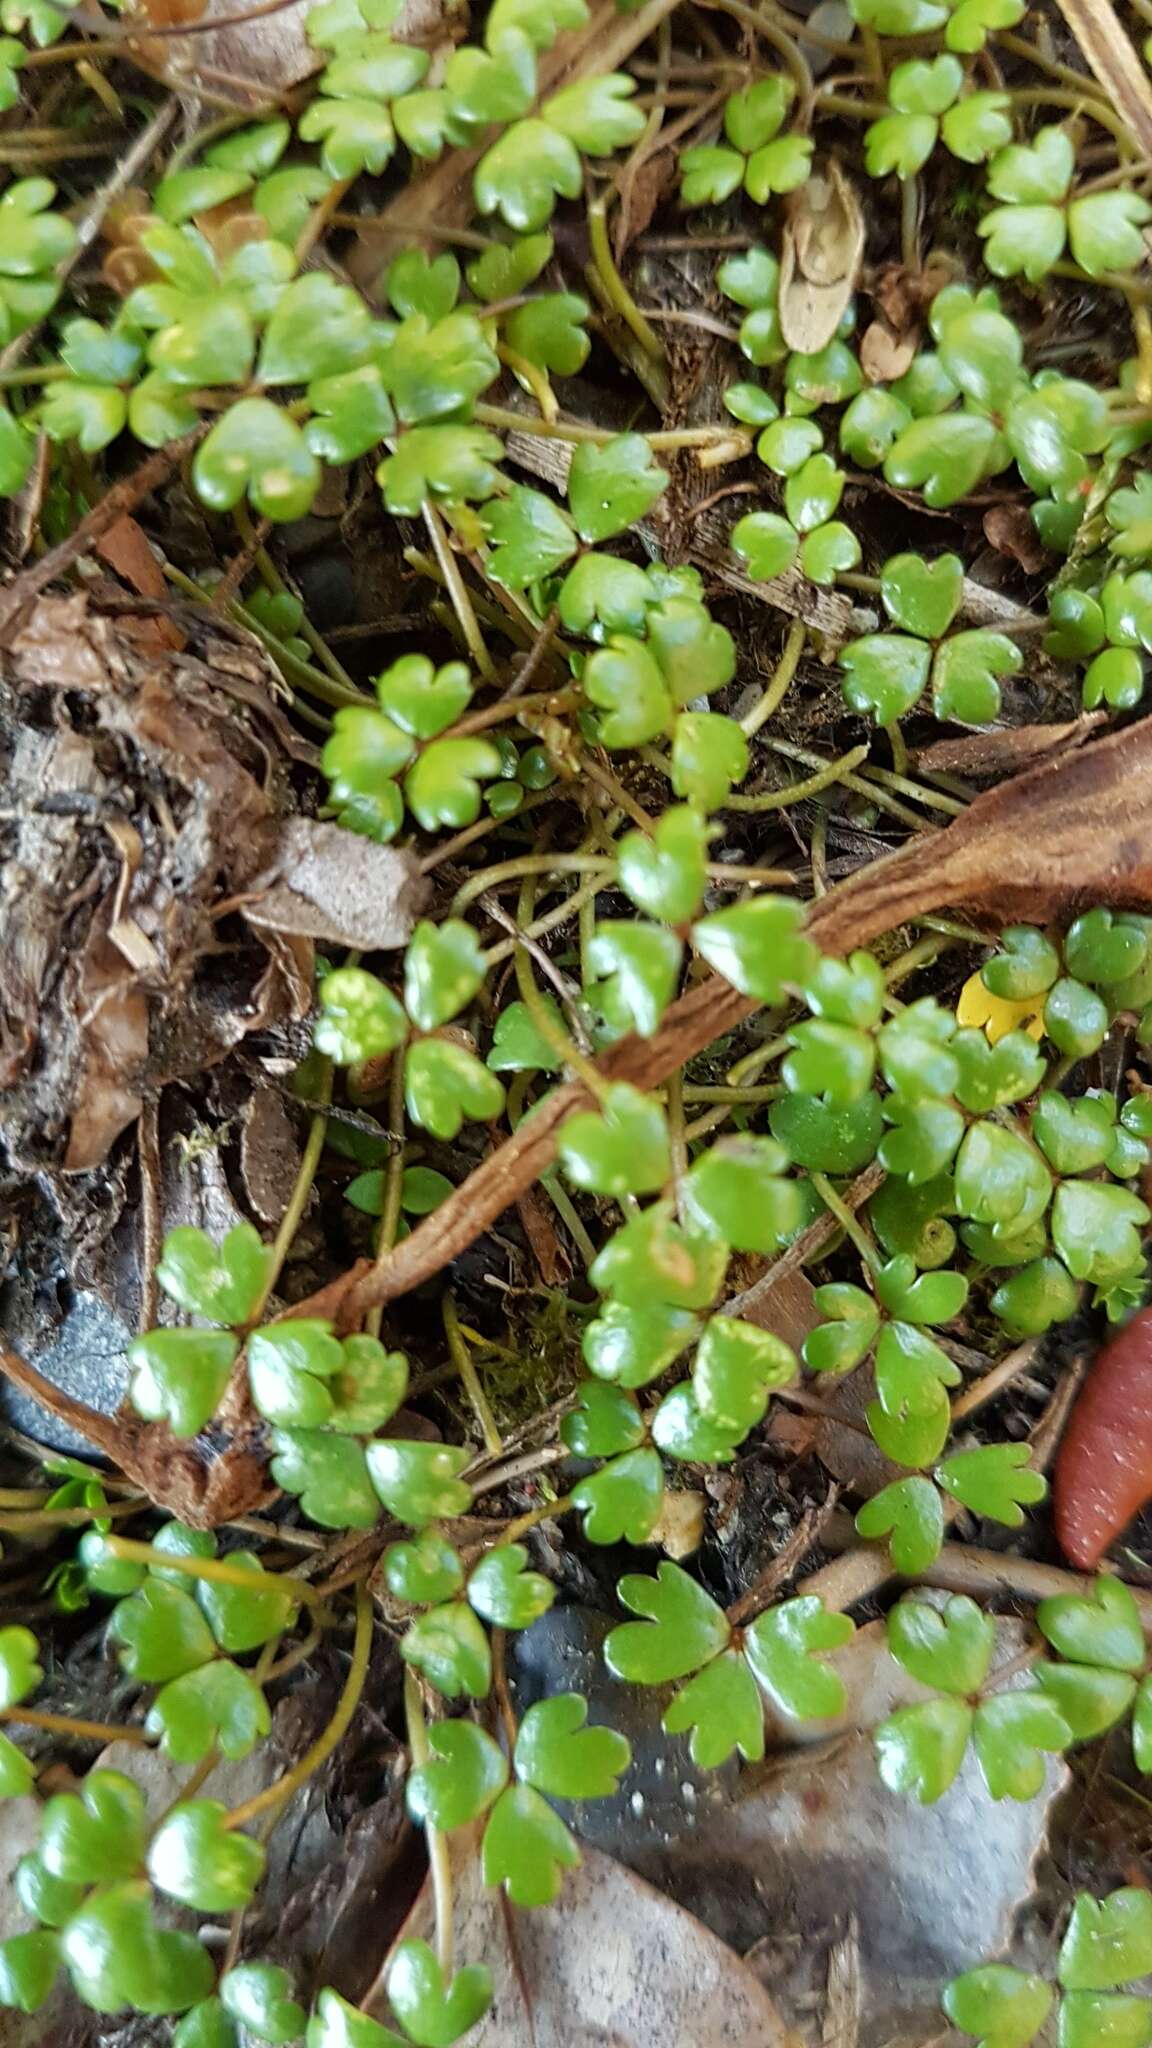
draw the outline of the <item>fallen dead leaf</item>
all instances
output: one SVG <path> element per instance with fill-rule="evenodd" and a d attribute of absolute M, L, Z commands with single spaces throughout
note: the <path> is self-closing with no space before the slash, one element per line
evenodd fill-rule
<path fill-rule="evenodd" d="M 474 1831 L 458 1830 L 449 1839 L 454 1881 L 454 1931 L 459 1957 L 485 1960 L 496 1985 L 491 2011 L 470 2036 L 470 2048 L 681 2048 L 793 2048 L 773 2000 L 736 1955 L 698 1922 L 630 1870 L 594 1849 L 585 1849 L 582 1867 L 568 1874 L 556 1904 L 526 1912 L 506 1906 L 500 1893 L 482 1886 Z M 433 1938 L 435 1918 L 430 1885 L 425 1885 L 402 1931 L 403 1937 Z M 368 2013 L 383 2016 L 387 2007 L 381 1995 L 363 2001 Z"/>
<path fill-rule="evenodd" d="M 872 275 L 868 290 L 879 312 L 897 334 L 918 323 L 922 313 L 946 284 L 957 281 L 963 274 L 962 264 L 951 252 L 932 250 L 921 268 L 912 270 L 899 263 L 884 264 Z"/>
<path fill-rule="evenodd" d="M 1040 542 L 1030 515 L 1023 503 L 1001 502 L 992 505 L 984 513 L 982 524 L 985 538 L 996 551 L 1014 561 L 1029 575 L 1038 574 L 1052 559 Z"/>
<path fill-rule="evenodd" d="M 304 1014 L 311 1002 L 311 959 L 289 959 L 282 936 L 231 941 L 234 972 L 224 977 L 218 969 L 221 906 L 244 895 L 291 857 L 310 878 L 309 845 L 282 836 L 282 789 L 267 776 L 272 734 L 260 742 L 261 706 L 275 725 L 262 656 L 207 620 L 201 623 L 195 650 L 140 645 L 85 595 L 40 599 L 16 640 L 0 700 L 0 749 L 6 750 L 11 821 L 0 876 L 0 1070 L 6 1090 L 0 1121 L 13 1162 L 34 1173 L 49 1164 L 80 1172 L 98 1165 L 145 1098 L 170 1079 L 210 1068 L 247 1032 Z M 228 643 L 229 669 L 216 672 L 211 659 L 215 635 Z"/>
<path fill-rule="evenodd" d="M 900 334 L 880 318 L 870 322 L 861 339 L 859 359 L 866 381 L 872 384 L 892 382 L 905 374 L 915 357 L 920 342 L 920 330 L 915 324 Z"/>
<path fill-rule="evenodd" d="M 142 528 L 130 515 L 124 515 L 96 541 L 95 551 L 138 596 L 165 603 L 169 593 L 162 569 Z M 126 619 L 124 630 L 134 636 L 141 644 L 182 649 L 186 643 L 180 628 L 169 618 L 157 614 Z"/>
<path fill-rule="evenodd" d="M 294 817 L 285 821 L 275 848 L 266 885 L 261 877 L 260 893 L 242 903 L 247 923 L 362 951 L 393 950 L 405 946 L 429 892 L 415 853 L 377 843 L 334 823 Z"/>
<path fill-rule="evenodd" d="M 782 244 L 779 301 L 781 331 L 790 348 L 807 354 L 823 348 L 833 337 L 859 281 L 865 242 L 864 217 L 855 191 L 834 158 L 789 196 Z"/>

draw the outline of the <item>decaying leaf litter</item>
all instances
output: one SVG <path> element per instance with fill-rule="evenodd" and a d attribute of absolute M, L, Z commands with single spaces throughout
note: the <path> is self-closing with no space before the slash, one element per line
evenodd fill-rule
<path fill-rule="evenodd" d="M 146 461 L 54 470 L 47 441 L 12 511 L 1 730 L 5 752 L 3 1048 L 11 1481 L 6 1607 L 59 1640 L 45 1707 L 140 1730 L 139 1710 L 68 1579 L 47 1578 L 75 1538 L 44 1520 L 35 1445 L 93 1446 L 110 1465 L 113 1527 L 147 1535 L 157 1507 L 337 1590 L 369 1575 L 378 1624 L 363 1701 L 344 1741 L 322 1761 L 255 1913 L 234 1920 L 229 1950 L 296 1964 L 385 2020 L 386 1949 L 399 1932 L 441 1940 L 442 1922 L 399 1791 L 405 1768 L 394 1599 L 377 1562 L 397 1523 L 329 1539 L 304 1522 L 269 1473 L 267 1427 L 238 1368 L 208 1430 L 183 1441 L 127 1405 L 124 1350 L 159 1315 L 153 1265 L 172 1228 L 289 1230 L 273 1314 L 330 1317 L 342 1336 L 374 1317 L 412 1359 L 414 1381 L 389 1438 L 478 1443 L 457 1383 L 461 1348 L 480 1342 L 499 1445 L 480 1454 L 478 1509 L 456 1531 L 468 1556 L 564 1491 L 553 1425 L 572 1400 L 587 1302 L 579 1232 L 604 1240 L 603 1204 L 552 1205 L 544 1180 L 564 1121 L 597 1101 L 578 1068 L 523 1125 L 416 1143 L 453 1190 L 379 1257 L 366 1218 L 341 1199 L 353 1163 L 394 1153 L 396 1094 L 385 1069 L 334 1100 L 307 1063 L 317 958 L 369 955 L 386 979 L 422 915 L 440 918 L 490 857 L 487 838 L 388 846 L 321 815 L 326 717 L 399 653 L 450 659 L 480 619 L 498 692 L 555 698 L 521 725 L 560 765 L 560 785 L 494 848 L 566 849 L 598 811 L 645 822 L 667 801 L 649 762 L 593 747 L 588 779 L 565 728 L 563 634 L 485 570 L 476 529 L 385 518 L 367 472 L 336 471 L 309 514 L 281 527 L 211 517 L 187 484 L 209 417 Z M 1031 658 L 1003 690 L 1002 719 L 975 733 L 913 710 L 889 756 L 881 739 L 809 797 L 771 804 L 860 744 L 831 662 L 880 620 L 866 577 L 831 589 L 793 565 L 767 577 L 728 546 L 734 519 L 767 496 L 739 420 L 710 435 L 737 365 L 730 306 L 712 285 L 715 254 L 762 235 L 780 255 L 780 332 L 792 352 L 826 350 L 855 295 L 863 293 L 865 377 L 883 387 L 911 368 L 936 296 L 977 264 L 944 181 L 887 211 L 864 176 L 853 132 L 766 216 L 677 210 L 677 152 L 714 139 L 724 95 L 774 60 L 740 10 L 686 20 L 656 3 L 629 16 L 602 9 L 540 60 L 540 92 L 631 63 L 655 110 L 614 182 L 619 211 L 607 269 L 579 209 L 557 230 L 558 276 L 600 297 L 587 373 L 556 372 L 562 418 L 603 430 L 685 432 L 664 496 L 633 528 L 630 553 L 693 565 L 740 652 L 730 707 L 747 720 L 803 626 L 794 682 L 754 733 L 753 807 L 727 813 L 707 907 L 728 903 L 722 864 L 764 871 L 811 903 L 807 930 L 825 951 L 913 952 L 908 992 L 949 999 L 1008 923 L 1062 926 L 1091 906 L 1147 910 L 1148 721 L 1079 707 L 1068 656 L 1034 640 L 1059 560 L 1019 526 L 1027 494 L 1002 479 L 941 512 L 871 471 L 850 472 L 846 499 L 870 569 L 899 547 L 962 555 L 964 622 L 1018 635 Z M 1142 1820 L 1121 1740 L 1075 1780 L 1054 1760 L 1030 1800 L 993 1806 L 972 1757 L 941 1805 L 903 1808 L 874 1777 L 870 1731 L 893 1709 L 882 1625 L 874 1620 L 837 1656 L 858 1715 L 846 1731 L 819 1724 L 816 1762 L 777 1716 L 769 1763 L 697 1776 L 658 1725 L 667 1697 L 587 1677 L 594 1716 L 629 1733 L 640 1778 L 576 1816 L 591 1849 L 556 1907 L 524 1914 L 481 1883 L 477 1844 L 455 1833 L 457 1954 L 494 1961 L 497 1999 L 476 2040 L 723 2040 L 924 2041 L 941 1979 L 1009 1946 L 1032 1964 L 1076 1884 L 1141 1883 Z M 871 1490 L 850 1383 L 773 1409 L 733 1466 L 688 1461 L 666 1502 L 657 1557 L 701 1559 L 706 1584 L 749 1616 L 796 1587 L 867 1620 L 892 1573 L 836 1502 Z M 223 106 L 299 111 L 321 59 L 293 7 L 232 23 L 111 20 L 98 76 L 146 95 L 154 151 L 194 155 L 197 128 Z M 479 149 L 459 145 L 410 186 L 325 203 L 302 237 L 304 261 L 379 297 L 396 242 L 467 248 Z M 615 1570 L 652 1571 L 650 1549 L 605 1553 L 544 1514 L 526 1540 L 563 1602 L 509 1649 L 504 1718 L 564 1690 L 613 1615 Z M 654 1031 L 598 1052 L 600 1075 L 644 1091 L 673 1085 L 689 1062 L 701 1104 L 780 1021 L 701 962 Z M 1152 94 L 1129 30 L 1104 0 L 1030 18 L 1050 78 L 1099 80 L 1139 150 L 1152 130 Z M 838 1215 L 824 1209 L 776 1259 L 742 1254 L 721 1305 L 799 1345 L 819 1320 L 804 1271 L 837 1279 Z M 1044 1525 L 1033 1520 L 1001 1557 L 950 1541 L 923 1581 L 992 1601 L 1027 1682 L 1030 1602 L 1059 1593 Z M 1085 1313 L 995 1375 L 998 1425 L 1046 1464 L 1098 1324 Z M 279 1682 L 273 1753 L 289 1772 L 322 1736 L 344 1682 L 348 1636 L 319 1627 Z M 80 305 L 134 261 L 120 194 L 157 174 L 138 147 L 104 185 L 64 183 L 81 228 Z M 1086 282 L 1027 308 L 1042 354 L 1112 373 L 1131 346 L 1104 323 L 1102 290 Z M 542 382 L 514 369 L 496 395 L 510 477 L 565 493 L 570 443 L 533 432 Z M 53 2039 L 167 2040 L 163 2022 L 85 2021 L 63 2000 L 47 2008 Z M 46 1730 L 30 1738 L 48 1792 L 95 1766 L 134 1768 L 68 1735 L 55 1763 Z M 395 33 L 443 62 L 477 23 L 408 9 Z M 533 941 L 540 977 L 571 1004 L 571 924 Z M 1143 1075 L 1142 1050 L 1122 1028 L 1092 1060 L 1096 1087 Z M 536 899 L 482 895 L 490 944 L 531 921 Z M 244 601 L 257 564 L 270 594 L 304 599 L 289 630 Z M 961 1319 L 949 1341 L 968 1370 L 989 1369 L 988 1329 Z M 953 1886 L 983 1908 L 937 1941 Z M 842 1186 L 849 1217 L 877 1191 L 871 1168 Z M 1147 1573 L 1139 1535 L 1117 1561 L 1137 1588 Z M 352 1869 L 335 1899 L 324 1868 L 352 1842 Z M 368 1953 L 360 1886 L 384 1905 Z M 11 2020 L 13 2042 L 44 2038 L 44 2016 Z M 994 86 L 1029 62 L 1008 37 Z M 7 369 L 39 346 L 36 328 L 8 344 Z M 295 688 L 318 662 L 337 694 Z M 594 1958 L 617 1942 L 619 1973 L 603 1982 Z M 958 1844 L 979 1837 L 988 1865 L 976 1874 Z M 790 25 L 818 76 L 823 47 Z M 634 914 L 608 875 L 608 915 Z"/>

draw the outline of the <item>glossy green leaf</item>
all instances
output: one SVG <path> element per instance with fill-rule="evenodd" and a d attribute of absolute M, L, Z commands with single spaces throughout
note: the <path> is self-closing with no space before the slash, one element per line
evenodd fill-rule
<path fill-rule="evenodd" d="M 992 1798 L 1032 1799 L 1040 1792 L 1045 1778 L 1045 1756 L 1062 1752 L 1072 1740 L 1072 1731 L 1062 1717 L 1056 1700 L 1046 1692 L 1024 1690 L 993 1695 L 981 1701 L 974 1716 L 974 1747 Z"/>
<path fill-rule="evenodd" d="M 1041 1474 L 1029 1468 L 1030 1448 L 1027 1444 L 1003 1443 L 985 1445 L 953 1454 L 938 1467 L 935 1475 L 940 1485 L 974 1513 L 1014 1528 L 1024 1525 L 1023 1507 L 1044 1499 L 1048 1485 Z"/>
<path fill-rule="evenodd" d="M 490 1808 L 508 1781 L 508 1763 L 500 1748 L 484 1730 L 467 1719 L 439 1722 L 428 1732 L 432 1757 L 411 1771 L 406 1788 L 407 1809 L 414 1819 L 445 1830 L 461 1827 Z"/>
<path fill-rule="evenodd" d="M 0 1942 L 0 2006 L 28 2014 L 38 2011 L 46 2002 L 54 1986 L 60 1965 L 60 1944 L 57 1936 L 43 1929 L 11 1936 Z"/>
<path fill-rule="evenodd" d="M 539 1573 L 527 1569 L 528 1553 L 522 1544 L 513 1543 L 495 1546 L 474 1567 L 468 1579 L 467 1594 L 469 1602 L 483 1618 L 494 1626 L 519 1629 L 526 1628 L 552 1605 L 556 1593 L 551 1581 Z"/>
<path fill-rule="evenodd" d="M 900 1664 L 919 1682 L 940 1691 L 964 1695 L 978 1692 L 988 1675 L 995 1639 L 995 1623 L 966 1595 L 952 1595 L 942 1607 L 914 1596 L 901 1600 L 889 1613 L 887 1625 L 889 1649 Z"/>
<path fill-rule="evenodd" d="M 430 1608 L 410 1625 L 400 1644 L 402 1658 L 415 1666 L 446 1697 L 486 1697 L 491 1683 L 491 1655 L 487 1634 L 471 1608 L 460 1599 Z"/>
<path fill-rule="evenodd" d="M 843 1712 L 847 1694 L 840 1675 L 821 1661 L 820 1653 L 843 1646 L 854 1634 L 854 1625 L 848 1616 L 826 1610 L 817 1595 L 802 1595 L 769 1608 L 744 1630 L 744 1651 L 759 1684 L 778 1712 L 797 1720 L 829 1718 Z"/>
<path fill-rule="evenodd" d="M 496 1803 L 485 1829 L 482 1850 L 482 1868 L 486 1885 L 502 1885 L 512 1903 L 524 1908 L 550 1904 L 560 1890 L 564 1870 L 577 1867 L 582 1859 L 572 1835 L 556 1813 L 530 1785 L 519 1784 L 508 1788 Z"/>
<path fill-rule="evenodd" d="M 326 1987 L 319 1992 L 304 2034 L 305 2048 L 405 2048 L 400 2036 L 351 2005 L 332 1988 Z M 181 2048 L 177 2041 L 173 2048 Z"/>
<path fill-rule="evenodd" d="M 592 1542 L 606 1544 L 621 1542 L 642 1543 L 648 1541 L 657 1523 L 663 1502 L 663 1472 L 659 1456 L 652 1449 L 637 1449 L 615 1457 L 571 1488 L 569 1497 L 576 1508 L 584 1513 L 584 1535 Z"/>
<path fill-rule="evenodd" d="M 652 1036 L 676 990 L 683 950 L 682 941 L 671 931 L 638 922 L 599 922 L 586 949 L 587 965 L 600 982 L 594 993 L 598 1000 L 610 1004 L 614 1019 L 618 1017 L 623 1027 L 646 1037 Z"/>
<path fill-rule="evenodd" d="M 645 645 L 626 635 L 613 635 L 607 645 L 596 650 L 586 662 L 581 680 L 586 699 L 605 714 L 600 720 L 600 736 L 605 746 L 612 748 L 635 747 L 655 738 L 669 727 L 675 708 L 660 667 Z"/>
<path fill-rule="evenodd" d="M 228 1564 L 252 1579 L 251 1590 L 239 1584 L 207 1580 L 197 1581 L 197 1599 L 218 1644 L 229 1655 L 242 1654 L 276 1638 L 289 1625 L 299 1604 L 299 1596 L 293 1592 L 291 1576 L 267 1571 L 255 1553 L 239 1550 L 229 1553 Z"/>
<path fill-rule="evenodd" d="M 461 1514 L 471 1505 L 472 1490 L 459 1476 L 469 1462 L 468 1448 L 413 1439 L 399 1440 L 376 1439 L 367 1446 L 366 1456 L 370 1479 L 385 1507 L 400 1520 L 416 1525 Z"/>
<path fill-rule="evenodd" d="M 662 1724 L 667 1734 L 689 1734 L 691 1759 L 701 1768 L 714 1770 L 738 1752 L 750 1763 L 763 1759 L 765 1742 L 763 1702 L 747 1661 L 736 1651 L 728 1650 L 715 1657 L 681 1687 L 664 1713 Z"/>
<path fill-rule="evenodd" d="M 240 1224 L 228 1232 L 218 1246 L 202 1230 L 185 1225 L 166 1234 L 156 1270 L 160 1286 L 182 1308 L 216 1323 L 242 1324 L 252 1312 L 266 1283 L 271 1254 L 251 1224 Z"/>
<path fill-rule="evenodd" d="M 323 1430 L 279 1429 L 272 1432 L 271 1478 L 279 1488 L 298 1497 L 307 1519 L 329 1529 L 371 1528 L 379 1518 L 379 1501 L 368 1476 L 363 1446 L 347 1437 Z"/>
<path fill-rule="evenodd" d="M 510 227 L 520 234 L 533 233 L 545 227 L 552 214 L 557 197 L 573 199 L 580 195 L 583 173 L 579 152 L 570 139 L 540 119 L 518 120 L 485 154 L 474 173 L 473 189 L 478 210 L 482 215 L 498 211 Z"/>
<path fill-rule="evenodd" d="M 945 1987 L 941 2002 L 946 2015 L 953 2025 L 970 2034 L 979 2036 L 978 2048 L 1027 2048 L 1043 2027 L 1052 2008 L 1053 1994 L 1045 1979 L 1004 1964 L 983 1965 L 952 1979 Z"/>
<path fill-rule="evenodd" d="M 698 1328 L 698 1318 L 684 1310 L 662 1302 L 640 1299 L 631 1302 L 607 1301 L 598 1316 L 586 1325 L 582 1341 L 582 1353 L 585 1363 L 598 1378 L 626 1388 L 643 1387 L 661 1375 L 692 1340 Z"/>
<path fill-rule="evenodd" d="M 410 1048 L 405 1063 L 405 1101 L 410 1118 L 437 1139 L 450 1140 L 456 1136 L 466 1118 L 486 1122 L 500 1114 L 505 1100 L 503 1085 L 468 1049 L 453 1040 L 439 1037 L 421 1040 Z"/>
<path fill-rule="evenodd" d="M 463 1567 L 453 1545 L 433 1526 L 411 1540 L 391 1544 L 384 1553 L 383 1570 L 388 1588 L 396 1597 L 416 1605 L 432 1605 L 450 1600 L 463 1584 Z"/>
<path fill-rule="evenodd" d="M 268 1703 L 249 1673 L 228 1659 L 218 1656 L 214 1663 L 206 1663 L 171 1680 L 161 1688 L 148 1711 L 147 1735 L 158 1735 L 163 1753 L 175 1763 L 198 1763 L 213 1748 L 226 1757 L 245 1757 L 270 1731 L 273 1721 Z"/>
<path fill-rule="evenodd" d="M 606 1726 L 587 1727 L 587 1702 L 579 1693 L 560 1693 L 530 1706 L 521 1723 L 513 1755 L 517 1778 L 551 1797 L 574 1799 L 610 1797 L 617 1793 L 619 1779 L 631 1762 L 631 1746 L 625 1736 Z"/>
<path fill-rule="evenodd" d="M 622 1082 L 607 1087 L 600 1109 L 569 1116 L 557 1136 L 557 1155 L 568 1179 L 585 1191 L 614 1196 L 658 1191 L 671 1173 L 671 1153 L 665 1113 L 657 1100 Z"/>
<path fill-rule="evenodd" d="M 300 429 L 285 411 L 265 398 L 245 397 L 223 414 L 196 452 L 192 476 L 199 498 L 214 511 L 231 511 L 246 493 L 257 511 L 275 523 L 296 521 L 309 511 L 320 485 L 321 470 Z M 209 380 L 194 373 L 186 380 L 198 384 Z M 156 365 L 171 376 L 171 364 L 160 360 Z M 232 372 L 218 381 L 237 381 Z"/>
<path fill-rule="evenodd" d="M 207 1663 L 216 1653 L 216 1642 L 204 1614 L 189 1593 L 153 1577 L 140 1590 L 118 1604 L 109 1621 L 108 1634 L 119 1650 L 122 1666 L 128 1675 L 143 1682 L 162 1683 Z"/>
<path fill-rule="evenodd" d="M 874 1735 L 878 1771 L 883 1783 L 893 1792 L 914 1798 L 921 1804 L 935 1803 L 952 1784 L 964 1759 L 974 1719 L 973 1708 L 960 1699 L 943 1697 L 899 1710 L 882 1723 Z"/>
<path fill-rule="evenodd" d="M 224 1827 L 229 1811 L 220 1801 L 199 1798 L 181 1802 L 167 1811 L 148 1844 L 147 1869 L 156 1887 L 182 1904 L 213 1914 L 231 1912 L 250 1903 L 266 1867 L 264 1846 L 240 1832 Z"/>
<path fill-rule="evenodd" d="M 871 1541 L 887 1537 L 889 1554 L 894 1568 L 903 1576 L 914 1577 L 926 1571 L 937 1558 L 943 1543 L 945 1525 L 940 1495 L 932 1482 L 918 1474 L 891 1483 L 873 1496 L 859 1511 L 856 1518 L 856 1528 L 859 1535 Z"/>
<path fill-rule="evenodd" d="M 44 1868 L 52 1877 L 76 1884 L 111 1883 L 134 1874 L 143 1861 L 145 1841 L 145 1801 L 139 1786 L 120 1772 L 94 1769 L 84 1779 L 79 1794 L 60 1793 L 44 1804 L 38 1853 Z"/>
<path fill-rule="evenodd" d="M 617 1583 L 617 1594 L 624 1606 L 647 1619 L 617 1625 L 604 1640 L 604 1658 L 609 1669 L 619 1678 L 642 1684 L 659 1684 L 691 1674 L 728 1646 L 730 1631 L 726 1616 L 716 1602 L 678 1566 L 667 1561 L 660 1563 L 655 1576 L 628 1574 Z"/>
<path fill-rule="evenodd" d="M 303 2031 L 306 2017 L 304 2011 L 292 1996 L 292 1979 L 284 1968 L 270 1963 L 252 1962 L 233 1966 L 219 1981 L 219 1995 L 229 2015 L 259 2041 L 279 2045 L 295 2042 Z"/>
<path fill-rule="evenodd" d="M 637 1448 L 644 1438 L 644 1424 L 634 1398 L 622 1388 L 594 1379 L 583 1381 L 578 1388 L 578 1405 L 560 1424 L 560 1439 L 579 1457 L 608 1457 Z"/>
<path fill-rule="evenodd" d="M 683 1228 L 676 1222 L 671 1201 L 661 1200 L 631 1219 L 608 1240 L 589 1270 L 589 1278 L 600 1292 L 613 1294 L 620 1301 L 642 1307 L 656 1301 L 687 1309 L 708 1307 L 719 1289 L 727 1263 L 727 1246 L 711 1234 Z"/>

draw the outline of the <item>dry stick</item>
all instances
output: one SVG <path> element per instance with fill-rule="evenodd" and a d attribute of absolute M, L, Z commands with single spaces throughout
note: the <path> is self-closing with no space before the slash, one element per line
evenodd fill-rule
<path fill-rule="evenodd" d="M 1010 1552 L 997 1552 L 966 1545 L 945 1543 L 936 1561 L 917 1576 L 920 1582 L 983 1598 L 1007 1595 L 1033 1603 L 1059 1595 L 1090 1593 L 1095 1582 L 1092 1576 L 1082 1576 L 1067 1569 L 1042 1564 Z M 845 1549 L 845 1555 L 803 1581 L 804 1592 L 821 1592 L 828 1606 L 843 1607 L 879 1589 L 884 1580 L 895 1576 L 884 1554 L 861 1553 L 850 1515 L 838 1515 L 827 1524 L 821 1539 L 825 1549 Z M 1146 1631 L 1152 1635 L 1152 1593 L 1130 1586 Z M 860 1585 L 861 1590 L 839 1598 L 836 1589 L 839 1583 Z"/>
<path fill-rule="evenodd" d="M 1152 155 L 1152 81 L 1125 32 L 1109 0 L 1058 0 L 1058 5 L 1089 66 L 1127 125 L 1144 156 Z"/>

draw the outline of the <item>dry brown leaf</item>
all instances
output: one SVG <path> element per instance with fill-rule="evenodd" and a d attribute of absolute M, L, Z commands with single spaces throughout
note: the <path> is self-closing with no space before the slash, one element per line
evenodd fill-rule
<path fill-rule="evenodd" d="M 865 242 L 864 218 L 856 192 L 834 159 L 821 171 L 815 173 L 789 197 L 782 245 L 779 302 L 781 332 L 793 350 L 809 353 L 822 349 L 832 339 L 859 281 Z"/>
<path fill-rule="evenodd" d="M 242 904 L 248 924 L 364 951 L 393 950 L 406 944 L 430 890 L 413 852 L 379 844 L 333 823 L 294 817 L 284 822 L 270 870 L 259 894 Z"/>
<path fill-rule="evenodd" d="M 582 1867 L 567 1874 L 556 1904 L 523 1912 L 507 1906 L 499 1890 L 483 1886 L 475 1831 L 460 1829 L 449 1837 L 454 1883 L 454 1934 L 459 1957 L 483 1958 L 495 1977 L 493 2006 L 470 2037 L 470 2048 L 647 2048 L 781 2048 L 794 2046 L 771 1998 L 731 1949 L 632 1871 L 594 1849 L 584 1848 Z M 434 1939 L 435 1915 L 427 1882 L 402 1931 L 404 1938 Z M 362 2001 L 370 2014 L 383 2016 L 387 2009 L 381 1994 Z"/>
<path fill-rule="evenodd" d="M 247 1033 L 310 1007 L 310 959 L 288 961 L 282 936 L 236 945 L 231 980 L 217 971 L 220 909 L 255 888 L 281 838 L 276 787 L 266 787 L 269 744 L 260 740 L 262 656 L 249 655 L 247 676 L 216 674 L 210 659 L 214 639 L 229 634 L 203 618 L 194 630 L 206 659 L 182 650 L 142 647 L 82 595 L 41 599 L 14 644 L 0 696 L 0 745 L 6 745 L 11 825 L 2 866 L 0 1069 L 7 1085 L 0 1118 L 11 1163 L 32 1173 L 57 1164 L 73 1172 L 95 1167 L 146 1097 L 180 1074 L 200 1073 Z M 252 716 L 238 719 L 231 699 L 244 693 Z"/>
<path fill-rule="evenodd" d="M 1030 515 L 1022 503 L 1002 502 L 990 506 L 984 514 L 982 524 L 985 538 L 997 552 L 1017 562 L 1027 575 L 1038 574 L 1051 559 L 1040 541 Z"/>
<path fill-rule="evenodd" d="M 146 0 L 131 12 L 157 30 L 190 28 L 192 33 L 139 37 L 140 53 L 159 70 L 175 91 L 194 89 L 199 79 L 243 106 L 261 107 L 320 68 L 324 58 L 308 41 L 305 28 L 308 9 L 305 0 L 266 0 L 263 9 L 245 6 L 241 0 L 164 0 Z M 220 27 L 208 27 L 219 16 Z"/>
<path fill-rule="evenodd" d="M 95 551 L 137 595 L 165 603 L 168 597 L 168 587 L 159 563 L 143 530 L 135 519 L 125 514 L 97 540 Z M 143 644 L 181 649 L 185 644 L 184 635 L 172 620 L 159 615 L 125 621 L 125 629 Z"/>
<path fill-rule="evenodd" d="M 873 384 L 892 382 L 905 374 L 915 357 L 920 342 L 920 328 L 914 324 L 899 332 L 883 317 L 872 320 L 861 338 L 859 360 L 866 382 Z"/>

